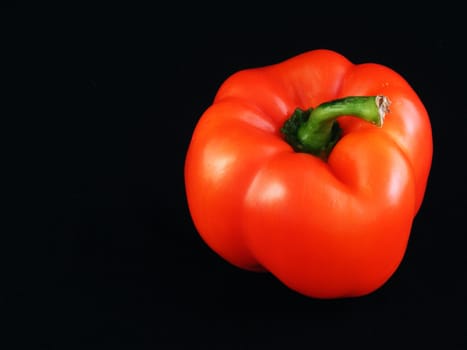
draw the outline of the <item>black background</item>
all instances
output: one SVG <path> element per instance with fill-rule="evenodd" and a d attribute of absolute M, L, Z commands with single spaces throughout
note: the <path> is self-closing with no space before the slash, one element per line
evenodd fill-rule
<path fill-rule="evenodd" d="M 462 22 L 440 10 L 431 18 L 383 8 L 356 16 L 343 7 L 338 15 L 270 4 L 258 10 L 231 4 L 204 8 L 177 4 L 166 8 L 126 9 L 37 9 L 15 4 L 2 12 L 2 78 L 6 141 L 4 171 L 12 177 L 5 183 L 12 194 L 8 199 L 7 219 L 13 219 L 13 228 L 5 231 L 6 238 L 14 238 L 15 243 L 5 244 L 3 303 L 12 313 L 3 313 L 9 327 L 2 330 L 18 344 L 25 340 L 40 348 L 137 348 L 182 349 L 317 348 L 358 347 L 385 348 L 432 345 L 452 349 L 467 347 L 467 326 L 465 230 L 463 223 L 466 207 L 464 138 L 465 119 L 465 54 L 462 47 Z M 392 278 L 377 292 L 359 299 L 312 300 L 287 289 L 269 275 L 242 271 L 223 261 L 202 242 L 192 223 L 186 203 L 183 178 L 184 158 L 195 123 L 211 102 L 221 82 L 237 70 L 276 63 L 300 53 L 317 48 L 335 49 L 355 63 L 376 62 L 389 66 L 404 76 L 422 99 L 430 115 L 433 129 L 434 157 L 425 199 L 414 223 L 405 259 Z"/>

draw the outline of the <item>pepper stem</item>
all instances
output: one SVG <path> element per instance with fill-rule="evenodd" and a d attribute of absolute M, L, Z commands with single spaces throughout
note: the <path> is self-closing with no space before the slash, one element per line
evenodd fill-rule
<path fill-rule="evenodd" d="M 352 116 L 357 117 L 378 127 L 382 127 L 385 115 L 389 112 L 390 101 L 387 97 L 380 95 L 375 96 L 351 96 L 323 103 L 315 108 L 311 108 L 308 110 L 297 109 L 294 113 L 285 123 L 281 130 L 287 142 L 293 146 L 296 151 L 309 153 L 320 157 L 326 159 L 333 147 L 341 137 L 342 132 L 336 120 L 339 116 Z"/>

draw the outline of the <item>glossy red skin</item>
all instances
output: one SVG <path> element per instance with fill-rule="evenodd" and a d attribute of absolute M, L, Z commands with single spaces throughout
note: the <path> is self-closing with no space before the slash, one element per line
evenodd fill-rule
<path fill-rule="evenodd" d="M 244 269 L 270 272 L 291 289 L 308 296 L 318 298 L 331 298 L 361 296 L 375 291 L 393 275 L 404 256 L 414 217 L 421 206 L 432 161 L 432 132 L 427 112 L 416 93 L 400 75 L 385 66 L 370 63 L 355 65 L 338 53 L 327 50 L 313 50 L 271 66 L 240 71 L 228 78 L 221 86 L 212 105 L 205 111 L 195 128 L 186 158 L 185 169 L 186 196 L 193 221 L 200 235 L 211 248 L 230 263 Z M 297 107 L 305 109 L 340 97 L 382 94 L 392 101 L 382 129 L 354 117 L 344 116 L 337 119 L 345 134 L 331 153 L 327 162 L 309 154 L 294 152 L 280 134 L 280 128 Z"/>

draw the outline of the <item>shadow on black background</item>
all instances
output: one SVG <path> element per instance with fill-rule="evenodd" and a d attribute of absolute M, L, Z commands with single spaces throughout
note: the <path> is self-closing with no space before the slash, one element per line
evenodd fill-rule
<path fill-rule="evenodd" d="M 19 239 L 19 252 L 6 259 L 5 274 L 13 280 L 5 285 L 3 303 L 14 311 L 6 317 L 17 342 L 24 340 L 49 348 L 96 347 L 161 348 L 265 348 L 275 344 L 281 348 L 368 345 L 376 349 L 413 345 L 441 345 L 451 349 L 466 346 L 467 312 L 465 297 L 466 261 L 463 221 L 465 209 L 464 137 L 465 117 L 460 105 L 465 97 L 465 54 L 458 45 L 460 22 L 434 28 L 430 19 L 420 25 L 391 14 L 385 23 L 327 17 L 310 23 L 290 15 L 257 17 L 257 13 L 219 13 L 215 16 L 155 8 L 147 11 L 91 11 L 80 14 L 68 10 L 56 15 L 51 11 L 42 16 L 20 7 L 3 14 L 3 53 L 7 60 L 1 67 L 7 78 L 5 99 L 13 108 L 5 115 L 15 132 L 8 154 L 16 186 L 10 207 L 21 209 L 12 236 Z M 203 111 L 209 106 L 220 83 L 237 70 L 276 63 L 299 53 L 318 48 L 328 48 L 342 53 L 355 63 L 375 62 L 387 65 L 402 74 L 420 96 L 431 116 L 434 142 L 434 158 L 425 200 L 414 224 L 406 256 L 394 276 L 378 291 L 363 298 L 322 301 L 306 298 L 287 289 L 269 275 L 242 271 L 221 260 L 199 238 L 189 215 L 184 192 L 183 162 L 193 128 Z"/>

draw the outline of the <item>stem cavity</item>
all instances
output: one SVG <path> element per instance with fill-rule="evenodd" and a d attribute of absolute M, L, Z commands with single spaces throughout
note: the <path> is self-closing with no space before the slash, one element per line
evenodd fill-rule
<path fill-rule="evenodd" d="M 342 132 L 336 120 L 339 116 L 354 116 L 378 127 L 382 127 L 386 115 L 389 111 L 390 100 L 386 97 L 381 95 L 375 96 L 351 96 L 323 103 L 315 108 L 311 108 L 307 110 L 296 109 L 292 116 L 286 121 L 281 129 L 285 139 L 297 152 L 306 152 L 321 157 L 325 161 L 334 146 L 342 136 Z"/>

